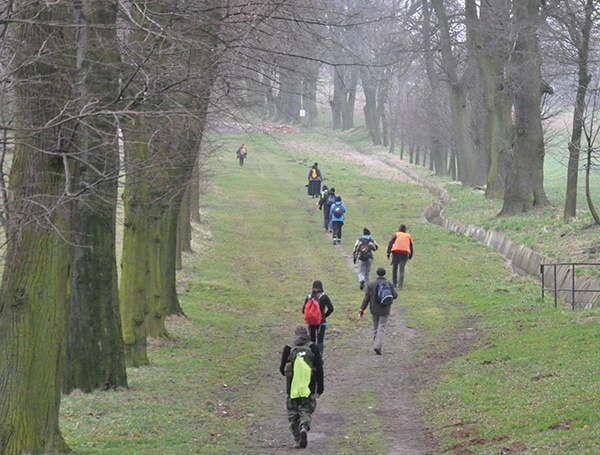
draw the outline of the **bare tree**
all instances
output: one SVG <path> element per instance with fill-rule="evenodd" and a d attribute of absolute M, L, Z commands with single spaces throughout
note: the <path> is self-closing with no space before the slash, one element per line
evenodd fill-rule
<path fill-rule="evenodd" d="M 8 236 L 6 256 L 0 292 L 0 382 L 2 386 L 0 397 L 0 454 L 65 452 L 66 446 L 59 429 L 58 419 L 67 329 L 68 281 L 70 273 L 69 208 L 72 191 L 67 176 L 67 156 L 73 151 L 71 141 L 74 125 L 65 109 L 71 98 L 72 87 L 69 76 L 74 69 L 72 13 L 69 5 L 26 0 L 13 2 L 13 24 L 12 37 L 16 46 L 12 78 L 15 91 L 15 139 L 13 163 L 10 171 Z"/>
<path fill-rule="evenodd" d="M 509 78 L 514 107 L 515 136 L 511 166 L 507 177 L 502 210 L 499 215 L 507 215 L 524 212 L 536 207 L 543 207 L 549 203 L 544 190 L 543 181 L 543 167 L 545 150 L 541 116 L 541 101 L 543 92 L 551 90 L 544 82 L 541 75 L 541 66 L 539 48 L 536 33 L 541 21 L 539 0 L 513 0 L 513 14 L 516 37 L 511 57 Z"/>

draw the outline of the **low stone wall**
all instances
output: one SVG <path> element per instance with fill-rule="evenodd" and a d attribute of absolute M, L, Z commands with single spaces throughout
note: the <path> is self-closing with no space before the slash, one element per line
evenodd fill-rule
<path fill-rule="evenodd" d="M 562 262 L 550 258 L 523 245 L 517 245 L 505 234 L 487 230 L 471 225 L 465 227 L 443 217 L 443 209 L 450 200 L 449 195 L 446 190 L 431 182 L 424 179 L 408 168 L 404 171 L 412 178 L 423 184 L 438 200 L 425 211 L 424 215 L 428 222 L 462 234 L 472 238 L 494 249 L 504 256 L 510 263 L 515 272 L 532 277 L 542 282 L 541 265 Z M 546 296 L 554 297 L 554 292 L 549 290 L 557 289 L 557 298 L 570 306 L 573 306 L 573 282 L 576 291 L 574 308 L 589 308 L 598 306 L 600 302 L 600 281 L 592 277 L 576 277 L 574 282 L 572 275 L 572 267 L 567 265 L 556 266 L 556 267 L 544 267 L 544 286 L 546 290 Z M 554 273 L 554 268 L 556 268 L 556 284 Z"/>

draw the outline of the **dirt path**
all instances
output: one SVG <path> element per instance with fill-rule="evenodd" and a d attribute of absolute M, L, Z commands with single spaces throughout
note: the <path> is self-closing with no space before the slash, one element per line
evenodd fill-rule
<path fill-rule="evenodd" d="M 328 332 L 325 353 L 325 392 L 318 402 L 317 409 L 313 417 L 313 429 L 309 434 L 309 444 L 307 449 L 301 453 L 318 454 L 330 454 L 338 452 L 344 443 L 344 432 L 360 432 L 360 416 L 371 412 L 381 418 L 384 428 L 386 450 L 374 452 L 395 455 L 422 455 L 430 453 L 435 444 L 422 420 L 416 396 L 423 381 L 409 359 L 419 334 L 407 326 L 401 314 L 401 308 L 393 308 L 386 332 L 383 355 L 378 357 L 372 350 L 372 325 L 370 317 L 366 315 L 352 333 L 339 334 L 334 330 Z M 397 157 L 385 153 L 369 156 L 362 155 L 349 146 L 340 143 L 333 147 L 329 144 L 327 154 L 335 153 L 348 162 L 363 166 L 365 174 L 393 180 L 410 181 L 402 170 L 407 165 Z M 259 453 L 270 454 L 282 454 L 299 453 L 293 446 L 284 408 L 284 395 L 277 396 L 283 409 L 277 419 L 255 430 L 259 441 Z M 365 385 L 377 391 L 379 405 L 373 409 L 359 410 L 349 416 L 342 411 L 352 397 L 357 395 Z M 334 354 L 337 337 L 351 337 L 356 340 L 358 358 L 351 362 Z M 273 383 L 273 390 L 281 391 L 282 376 L 274 375 L 268 379 Z M 339 246 L 340 254 L 346 256 L 348 266 L 356 271 L 351 257 Z M 351 452 L 351 447 L 347 446 L 345 453 Z"/>

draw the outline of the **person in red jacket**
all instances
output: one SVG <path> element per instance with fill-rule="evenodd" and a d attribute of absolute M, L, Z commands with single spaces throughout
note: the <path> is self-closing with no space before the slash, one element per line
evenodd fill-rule
<path fill-rule="evenodd" d="M 388 245 L 387 252 L 387 259 L 390 259 L 390 255 L 392 255 L 392 260 L 393 274 L 392 272 L 393 283 L 398 289 L 402 289 L 403 287 L 405 271 L 405 266 L 408 260 L 412 259 L 414 251 L 413 246 L 413 241 L 411 235 L 406 232 L 406 226 L 402 223 L 399 227 L 399 231 L 394 234 Z"/>

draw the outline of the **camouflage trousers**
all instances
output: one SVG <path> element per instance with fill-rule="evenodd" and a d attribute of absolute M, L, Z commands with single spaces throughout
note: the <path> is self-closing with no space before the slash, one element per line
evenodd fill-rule
<path fill-rule="evenodd" d="M 296 441 L 298 441 L 300 437 L 300 432 L 301 426 L 304 426 L 309 432 L 311 425 L 312 414 L 316 408 L 317 402 L 315 395 L 313 394 L 307 398 L 299 398 L 291 399 L 288 394 L 286 403 L 288 414 L 288 419 L 290 423 L 290 429 Z"/>

